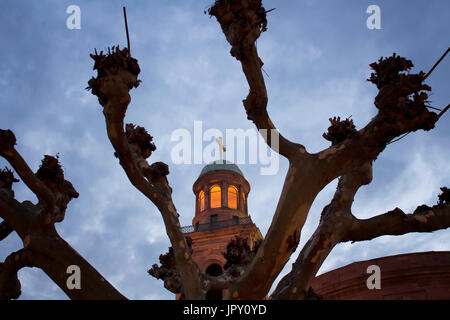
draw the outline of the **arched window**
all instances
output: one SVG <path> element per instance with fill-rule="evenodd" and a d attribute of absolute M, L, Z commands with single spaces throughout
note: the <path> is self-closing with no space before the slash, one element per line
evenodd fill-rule
<path fill-rule="evenodd" d="M 221 208 L 221 190 L 220 186 L 216 185 L 215 185 L 211 187 L 210 192 L 210 207 L 213 208 Z"/>
<path fill-rule="evenodd" d="M 218 264 L 212 264 L 206 269 L 206 273 L 212 276 L 218 276 L 222 274 L 222 267 Z M 222 294 L 222 290 L 209 290 L 206 295 L 206 300 L 222 300 L 223 295 Z"/>
<path fill-rule="evenodd" d="M 242 194 L 243 203 L 242 204 L 242 210 L 245 211 L 246 209 L 246 197 L 244 191 Z"/>
<path fill-rule="evenodd" d="M 229 186 L 228 189 L 228 208 L 235 209 L 237 209 L 238 205 L 238 192 L 237 188 L 233 186 Z"/>
<path fill-rule="evenodd" d="M 214 276 L 218 276 L 222 274 L 222 268 L 219 264 L 215 263 L 208 266 L 205 272 L 209 275 Z"/>
<path fill-rule="evenodd" d="M 199 206 L 199 210 L 200 212 L 204 210 L 205 210 L 205 196 L 204 191 L 200 191 L 198 196 Z"/>

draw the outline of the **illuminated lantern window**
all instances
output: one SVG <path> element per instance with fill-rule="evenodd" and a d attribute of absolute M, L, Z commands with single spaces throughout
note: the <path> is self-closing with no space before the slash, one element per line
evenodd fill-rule
<path fill-rule="evenodd" d="M 203 191 L 200 191 L 199 196 L 198 194 L 199 208 L 200 212 L 204 210 L 205 210 L 205 195 Z"/>
<path fill-rule="evenodd" d="M 244 191 L 242 194 L 243 204 L 243 206 L 242 207 L 245 212 L 246 204 L 246 197 Z"/>
<path fill-rule="evenodd" d="M 215 185 L 211 187 L 210 192 L 210 207 L 213 208 L 221 208 L 221 188 L 217 185 Z"/>
<path fill-rule="evenodd" d="M 233 186 L 229 186 L 228 189 L 228 207 L 232 209 L 237 209 L 238 193 L 238 192 L 237 188 Z"/>

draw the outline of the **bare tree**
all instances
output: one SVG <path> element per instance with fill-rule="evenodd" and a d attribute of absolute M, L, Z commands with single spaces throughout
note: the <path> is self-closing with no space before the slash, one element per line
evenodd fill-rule
<path fill-rule="evenodd" d="M 332 201 L 323 209 L 318 227 L 302 249 L 290 272 L 278 283 L 270 298 L 275 299 L 306 299 L 311 296 L 310 283 L 327 256 L 338 243 L 369 240 L 384 235 L 400 235 L 412 232 L 429 232 L 450 227 L 450 189 L 443 188 L 437 205 L 430 207 L 421 205 L 412 213 L 408 214 L 397 208 L 365 220 L 358 219 L 352 214 L 351 206 L 358 189 L 372 181 L 372 163 L 390 143 L 406 134 L 418 130 L 431 130 L 450 105 L 441 110 L 439 114 L 429 110 L 427 91 L 432 89 L 424 83 L 427 76 L 423 72 L 412 74 L 408 72 L 413 66 L 412 62 L 395 54 L 370 65 L 373 71 L 369 79 L 379 90 L 374 103 L 378 112 L 364 128 L 357 130 L 351 119 L 333 118 L 324 138 L 331 142 L 331 146 L 318 153 L 309 153 L 303 145 L 288 140 L 280 134 L 278 145 L 269 135 L 265 138 L 267 145 L 289 160 L 289 167 L 271 225 L 258 250 L 251 250 L 240 238 L 230 243 L 226 255 L 228 261 L 226 274 L 216 277 L 202 273 L 192 259 L 189 239 L 185 239 L 180 226 L 179 215 L 172 199 L 172 191 L 167 178 L 169 167 L 161 162 L 150 164 L 147 160 L 156 148 L 149 133 L 142 127 L 123 123 L 131 98 L 128 91 L 139 86 L 138 77 L 140 70 L 137 60 L 131 57 L 127 49 L 113 48 L 106 53 L 101 52 L 91 55 L 98 76 L 89 81 L 88 89 L 97 96 L 105 117 L 107 134 L 123 169 L 131 183 L 160 210 L 171 245 L 169 253 L 161 257 L 162 267 L 155 265 L 149 272 L 154 276 L 164 280 L 166 288 L 189 299 L 204 299 L 207 290 L 229 288 L 226 299 L 266 299 L 271 287 L 298 245 L 302 228 L 317 194 L 334 179 L 340 179 Z M 39 169 L 35 174 L 15 148 L 16 138 L 11 130 L 0 130 L 0 155 L 7 160 L 20 178 L 37 197 L 39 203 L 19 202 L 14 198 L 13 183 L 18 181 L 11 170 L 6 168 L 0 172 L 0 241 L 15 231 L 23 241 L 23 248 L 9 255 L 0 266 L 0 299 L 14 299 L 20 295 L 20 283 L 16 274 L 22 267 L 39 267 L 72 299 L 126 299 L 113 286 L 59 236 L 54 223 L 62 222 L 68 203 L 79 194 L 65 178 L 58 157 L 45 156 Z M 276 129 L 267 112 L 268 96 L 262 72 L 262 63 L 254 43 L 267 28 L 266 12 L 260 0 L 217 0 L 207 13 L 216 18 L 231 47 L 231 55 L 241 63 L 250 91 L 243 103 L 248 117 L 258 129 Z M 67 286 L 67 267 L 77 265 L 82 273 L 80 290 L 69 290 Z"/>

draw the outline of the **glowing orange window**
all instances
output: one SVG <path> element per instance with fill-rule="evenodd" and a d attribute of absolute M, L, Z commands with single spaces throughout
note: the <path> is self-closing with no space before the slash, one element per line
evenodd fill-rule
<path fill-rule="evenodd" d="M 213 208 L 221 208 L 221 188 L 217 185 L 215 185 L 211 187 L 210 192 L 210 207 Z"/>
<path fill-rule="evenodd" d="M 237 188 L 233 186 L 229 186 L 228 189 L 228 207 L 232 209 L 237 209 L 238 201 L 238 192 Z"/>
<path fill-rule="evenodd" d="M 204 210 L 205 210 L 205 195 L 203 191 L 200 191 L 198 197 L 199 204 L 199 208 L 200 212 Z"/>

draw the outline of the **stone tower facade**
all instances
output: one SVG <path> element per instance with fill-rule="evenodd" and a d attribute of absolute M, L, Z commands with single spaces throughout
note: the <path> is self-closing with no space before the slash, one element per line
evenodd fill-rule
<path fill-rule="evenodd" d="M 193 186 L 196 201 L 195 214 L 191 226 L 183 227 L 184 235 L 192 238 L 193 259 L 202 271 L 214 276 L 219 275 L 224 272 L 223 267 L 226 261 L 223 255 L 230 240 L 238 236 L 248 239 L 250 247 L 258 240 L 263 239 L 260 231 L 252 221 L 248 211 L 247 201 L 250 190 L 250 185 L 236 164 L 220 160 L 211 163 L 204 167 Z M 207 298 L 219 300 L 222 296 L 222 292 L 209 292 Z"/>

